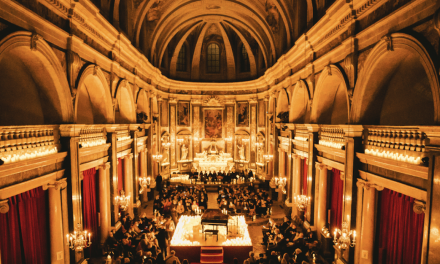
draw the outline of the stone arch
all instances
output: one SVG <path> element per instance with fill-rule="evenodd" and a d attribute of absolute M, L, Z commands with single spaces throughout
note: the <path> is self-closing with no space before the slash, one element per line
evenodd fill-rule
<path fill-rule="evenodd" d="M 150 118 L 150 106 L 149 99 L 147 91 L 143 89 L 139 89 L 139 91 L 137 95 L 136 106 L 137 104 L 136 110 L 136 114 L 144 113 L 147 117 L 145 121 L 148 122 L 149 122 Z"/>
<path fill-rule="evenodd" d="M 172 77 L 176 77 L 177 67 L 177 62 L 180 51 L 183 45 L 185 45 L 185 41 L 187 40 L 188 35 L 194 31 L 202 22 L 199 22 L 197 23 L 189 29 L 179 41 L 174 51 L 173 55 L 171 59 L 170 66 L 170 76 Z M 187 49 L 187 56 L 188 58 L 189 50 L 189 49 Z M 162 59 L 163 53 L 162 55 L 161 53 L 161 57 L 160 62 Z"/>
<path fill-rule="evenodd" d="M 353 99 L 352 123 L 391 125 L 427 125 L 438 124 L 440 115 L 439 96 L 439 83 L 436 68 L 427 51 L 419 41 L 410 35 L 399 33 L 395 33 L 380 40 L 369 54 L 355 89 Z"/>
<path fill-rule="evenodd" d="M 0 43 L 0 85 L 1 89 L 0 104 L 0 125 L 25 125 L 69 123 L 73 121 L 73 109 L 70 89 L 60 62 L 51 47 L 39 36 L 30 32 L 19 31 L 6 36 Z"/>
<path fill-rule="evenodd" d="M 120 29 L 127 34 L 127 36 L 131 39 L 133 31 L 133 20 L 132 16 L 134 7 L 133 6 L 133 1 L 131 0 L 114 0 L 113 13 L 113 24 L 116 28 Z"/>
<path fill-rule="evenodd" d="M 82 124 L 100 124 L 113 123 L 114 121 L 112 97 L 105 76 L 99 67 L 95 65 L 90 65 L 83 69 L 77 85 L 77 94 L 75 102 L 75 122 Z"/>
<path fill-rule="evenodd" d="M 115 122 L 118 124 L 126 124 L 135 123 L 136 119 L 136 113 L 134 101 L 132 94 L 132 89 L 130 84 L 125 79 L 121 79 L 118 85 L 116 92 L 116 98 L 118 105 L 117 110 L 115 114 Z"/>
<path fill-rule="evenodd" d="M 282 88 L 279 93 L 277 102 L 276 111 L 276 120 L 277 124 L 278 122 L 287 123 L 288 121 L 288 117 L 286 121 L 285 115 L 289 116 L 290 100 L 289 94 L 286 88 Z"/>
<path fill-rule="evenodd" d="M 239 30 L 235 28 L 236 27 L 231 24 L 229 24 L 229 25 L 239 37 L 242 44 L 237 46 L 241 47 L 241 45 L 244 45 L 245 48 L 249 58 L 250 70 L 251 77 L 256 77 L 257 73 L 257 68 L 256 64 L 255 57 L 247 39 L 243 36 Z M 238 54 L 240 54 L 240 48 L 237 53 Z M 241 60 L 240 63 L 242 63 Z"/>
<path fill-rule="evenodd" d="M 347 124 L 349 121 L 349 109 L 348 88 L 349 86 L 345 75 L 339 67 L 335 65 L 331 65 L 325 67 L 321 73 L 317 83 L 313 99 L 310 119 L 311 123 L 328 124 Z"/>
<path fill-rule="evenodd" d="M 310 92 L 307 84 L 304 80 L 300 80 L 295 84 L 290 102 L 289 123 L 302 123 L 306 122 L 309 118 L 310 113 L 309 109 L 310 101 Z"/>

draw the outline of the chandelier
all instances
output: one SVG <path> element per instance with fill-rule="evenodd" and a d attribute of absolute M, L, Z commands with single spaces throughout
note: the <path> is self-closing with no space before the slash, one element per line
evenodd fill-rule
<path fill-rule="evenodd" d="M 311 198 L 306 196 L 307 195 L 298 195 L 294 197 L 294 202 L 297 206 L 300 211 L 304 211 L 307 206 L 309 205 Z"/>
<path fill-rule="evenodd" d="M 162 154 L 157 154 L 159 155 L 152 155 L 153 160 L 157 162 L 160 162 L 161 161 L 163 157 Z"/>
<path fill-rule="evenodd" d="M 147 189 L 151 182 L 151 177 L 141 177 L 140 176 L 139 181 L 141 188 L 141 190 L 139 192 L 141 195 L 145 189 Z"/>
<path fill-rule="evenodd" d="M 115 204 L 120 206 L 121 210 L 124 211 L 128 208 L 130 200 L 130 195 L 125 196 L 125 192 L 122 190 L 121 191 L 121 195 L 115 197 Z"/>
<path fill-rule="evenodd" d="M 278 177 L 274 177 L 274 180 L 277 187 L 283 187 L 285 186 L 287 182 L 287 178 L 285 177 L 282 178 Z"/>
<path fill-rule="evenodd" d="M 273 159 L 273 155 L 272 155 L 266 154 L 268 155 L 263 155 L 264 160 L 267 162 L 271 162 Z"/>
<path fill-rule="evenodd" d="M 340 230 L 336 228 L 334 232 L 334 241 L 333 241 L 338 248 L 344 250 L 348 248 L 349 247 L 354 247 L 356 243 L 355 238 L 356 240 L 356 231 L 349 230 L 349 223 L 347 222 L 343 222 L 342 225 L 342 230 Z M 353 240 L 351 241 L 350 235 L 351 236 L 353 236 Z M 337 238 L 337 234 L 339 234 L 339 238 Z"/>
<path fill-rule="evenodd" d="M 78 223 L 76 229 L 73 234 L 67 234 L 66 237 L 68 246 L 73 250 L 77 250 L 80 251 L 90 246 L 92 242 L 91 241 L 91 233 L 86 231 L 87 230 L 81 231 L 80 224 Z"/>

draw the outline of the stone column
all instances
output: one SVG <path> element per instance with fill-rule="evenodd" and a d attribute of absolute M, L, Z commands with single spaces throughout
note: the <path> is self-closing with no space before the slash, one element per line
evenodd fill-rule
<path fill-rule="evenodd" d="M 68 206 L 68 202 L 67 184 L 65 188 L 62 187 L 61 191 L 62 203 L 62 207 L 63 227 L 63 238 L 67 236 L 69 233 L 69 225 Z M 69 264 L 70 262 L 70 249 L 68 244 L 66 240 L 63 239 L 64 243 L 64 258 L 65 264 Z"/>
<path fill-rule="evenodd" d="M 356 184 L 357 186 L 357 203 L 356 208 L 357 206 L 356 217 L 356 232 L 357 234 L 361 234 L 362 230 L 362 209 L 363 201 L 364 187 L 366 182 L 362 179 L 358 179 Z M 360 256 L 361 248 L 358 246 L 355 247 L 354 263 L 356 264 L 360 263 Z M 361 245 L 362 241 L 362 237 L 358 236 L 356 241 L 357 245 Z"/>
<path fill-rule="evenodd" d="M 278 149 L 278 157 L 279 155 L 278 164 L 279 165 L 278 167 L 279 177 L 280 179 L 284 177 L 285 177 L 284 172 L 284 152 L 282 149 Z M 282 202 L 283 200 L 283 193 L 282 188 L 279 187 L 277 190 L 278 190 L 278 202 Z"/>
<path fill-rule="evenodd" d="M 50 247 L 50 258 L 52 264 L 60 264 L 64 263 L 64 242 L 65 240 L 63 236 L 62 216 L 61 197 L 60 188 L 68 185 L 65 179 L 53 183 L 42 187 L 44 189 L 48 188 L 49 196 L 49 225 Z"/>
<path fill-rule="evenodd" d="M 318 202 L 317 219 L 317 232 L 319 237 L 321 236 L 321 232 L 322 228 L 326 226 L 327 220 L 327 210 L 326 206 L 327 202 L 327 166 L 323 164 L 316 163 L 316 169 L 319 170 L 319 189 L 318 194 L 319 200 L 316 202 Z"/>
<path fill-rule="evenodd" d="M 101 244 L 105 243 L 109 233 L 111 224 L 110 207 L 110 192 L 109 173 L 110 164 L 106 163 L 98 167 L 97 169 L 99 173 L 99 195 L 100 217 L 100 224 Z"/>
<path fill-rule="evenodd" d="M 295 155 L 294 164 L 293 174 L 292 177 L 293 181 L 292 186 L 292 202 L 294 202 L 294 197 L 298 196 L 296 195 L 301 195 L 301 165 L 302 157 L 298 155 Z M 298 207 L 294 204 L 292 208 L 292 213 L 291 217 L 297 216 L 296 215 L 301 217 L 302 213 L 300 212 Z"/>
<path fill-rule="evenodd" d="M 124 157 L 124 167 L 125 171 L 124 175 L 125 187 L 125 196 L 130 195 L 130 200 L 129 205 L 126 212 L 132 217 L 134 217 L 133 210 L 133 196 L 135 195 L 133 192 L 133 176 L 131 172 L 131 164 L 133 156 L 133 154 L 131 153 Z"/>
<path fill-rule="evenodd" d="M 147 174 L 147 159 L 146 161 L 147 153 L 147 149 L 145 149 L 140 152 L 139 156 L 141 164 L 140 165 L 140 177 L 148 177 Z M 150 189 L 145 189 L 142 194 L 142 202 L 148 202 L 148 190 Z"/>
<path fill-rule="evenodd" d="M 362 225 L 361 232 L 360 236 L 362 240 L 360 244 L 361 248 L 360 249 L 363 253 L 362 255 L 366 254 L 366 257 L 361 257 L 359 263 L 364 264 L 373 264 L 373 257 L 374 241 L 375 229 L 376 207 L 376 199 L 377 194 L 376 189 L 380 191 L 384 188 L 373 184 L 366 183 L 364 187 L 365 194 L 363 202 Z"/>

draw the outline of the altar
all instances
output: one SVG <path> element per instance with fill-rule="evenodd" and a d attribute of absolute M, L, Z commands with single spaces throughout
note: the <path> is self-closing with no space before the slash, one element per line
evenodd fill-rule
<path fill-rule="evenodd" d="M 224 153 L 221 147 L 217 146 L 217 142 L 211 142 L 209 146 L 204 149 L 203 153 L 196 153 L 193 164 L 194 168 L 198 171 L 231 171 L 235 164 L 233 159 L 230 153 Z"/>

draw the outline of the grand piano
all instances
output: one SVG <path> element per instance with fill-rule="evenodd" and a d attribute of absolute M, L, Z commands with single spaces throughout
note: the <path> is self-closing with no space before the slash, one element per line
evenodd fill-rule
<path fill-rule="evenodd" d="M 204 225 L 223 226 L 227 227 L 226 228 L 227 235 L 228 233 L 228 215 L 223 214 L 220 209 L 206 209 L 201 218 L 202 232 L 204 232 Z"/>

